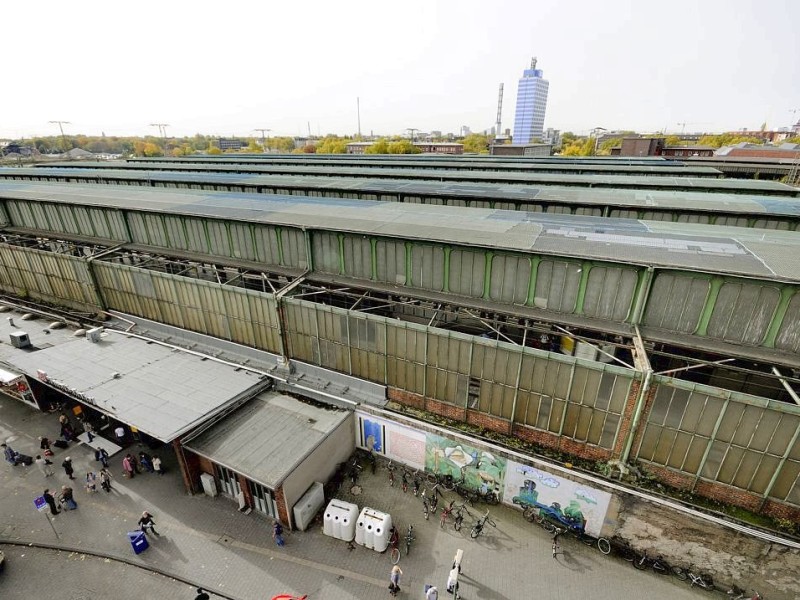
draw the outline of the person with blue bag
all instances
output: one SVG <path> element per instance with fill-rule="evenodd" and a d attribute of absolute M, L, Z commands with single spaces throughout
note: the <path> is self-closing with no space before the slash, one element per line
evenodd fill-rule
<path fill-rule="evenodd" d="M 273 526 L 273 532 L 272 536 L 278 546 L 282 547 L 285 543 L 283 537 L 283 528 L 280 522 L 276 521 Z"/>

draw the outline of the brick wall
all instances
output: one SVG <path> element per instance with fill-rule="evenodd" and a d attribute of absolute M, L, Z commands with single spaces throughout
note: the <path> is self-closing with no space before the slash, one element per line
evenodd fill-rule
<path fill-rule="evenodd" d="M 286 505 L 285 497 L 283 492 L 283 488 L 282 486 L 275 491 L 275 500 L 278 512 L 278 519 L 286 529 L 292 529 L 291 521 Z"/>
<path fill-rule="evenodd" d="M 504 419 L 478 411 L 472 410 L 467 410 L 466 421 L 470 424 L 478 426 L 484 429 L 505 434 L 512 434 L 512 422 Z"/>

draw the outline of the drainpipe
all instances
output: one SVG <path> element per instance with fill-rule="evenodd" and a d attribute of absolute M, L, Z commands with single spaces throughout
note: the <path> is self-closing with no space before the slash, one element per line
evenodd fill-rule
<path fill-rule="evenodd" d="M 635 435 L 637 431 L 645 403 L 646 397 L 651 385 L 652 379 L 654 374 L 642 340 L 638 326 L 634 324 L 635 337 L 633 338 L 635 350 L 634 363 L 644 374 L 644 378 L 638 394 L 630 429 L 628 434 L 620 461 L 622 467 L 627 466 Z"/>
<path fill-rule="evenodd" d="M 629 434 L 620 461 L 622 465 L 627 465 L 634 438 L 637 430 L 645 402 L 646 395 L 650 387 L 653 374 L 652 369 L 648 368 L 645 372 L 644 380 L 639 392 Z"/>

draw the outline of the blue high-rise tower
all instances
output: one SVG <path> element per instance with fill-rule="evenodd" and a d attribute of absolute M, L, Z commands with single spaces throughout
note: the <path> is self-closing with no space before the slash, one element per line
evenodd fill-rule
<path fill-rule="evenodd" d="M 533 57 L 530 69 L 525 70 L 519 83 L 513 133 L 513 144 L 527 144 L 542 138 L 549 85 L 549 81 L 543 79 L 543 71 L 536 69 L 537 58 Z"/>

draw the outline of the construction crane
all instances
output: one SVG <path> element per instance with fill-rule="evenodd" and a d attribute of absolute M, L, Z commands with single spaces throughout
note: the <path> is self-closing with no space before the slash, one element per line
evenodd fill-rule
<path fill-rule="evenodd" d="M 166 128 L 170 125 L 163 123 L 151 123 L 150 126 L 159 128 L 160 137 L 163 139 L 164 155 L 167 156 L 167 147 L 166 132 Z"/>
<path fill-rule="evenodd" d="M 58 124 L 61 133 L 63 149 L 64 153 L 68 151 L 67 145 L 67 141 L 64 133 L 63 126 L 65 124 L 71 124 L 70 122 L 64 121 L 55 120 L 53 121 L 49 121 L 49 123 L 54 124 Z"/>

